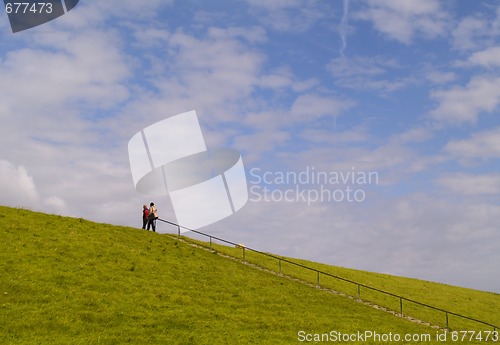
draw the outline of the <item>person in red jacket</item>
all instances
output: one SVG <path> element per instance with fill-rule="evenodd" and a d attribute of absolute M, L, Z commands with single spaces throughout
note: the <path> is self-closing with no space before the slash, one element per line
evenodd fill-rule
<path fill-rule="evenodd" d="M 142 215 L 143 223 L 142 229 L 144 229 L 145 230 L 149 220 L 149 210 L 146 204 L 144 204 L 143 207 Z"/>

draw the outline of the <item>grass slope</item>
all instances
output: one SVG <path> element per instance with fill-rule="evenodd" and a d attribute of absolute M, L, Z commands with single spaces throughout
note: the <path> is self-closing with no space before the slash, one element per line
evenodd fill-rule
<path fill-rule="evenodd" d="M 434 338 L 436 331 L 332 294 L 272 275 L 179 242 L 169 237 L 131 228 L 92 223 L 85 220 L 49 215 L 4 207 L 0 207 L 0 344 L 290 344 L 299 343 L 297 333 L 302 330 L 308 333 L 325 333 L 335 330 L 344 333 L 374 331 L 380 334 L 431 334 Z"/>
<path fill-rule="evenodd" d="M 500 294 L 482 291 L 415 279 L 332 266 L 303 260 L 283 257 L 285 259 L 324 272 L 401 296 L 429 305 L 499 326 L 500 322 Z M 403 301 L 403 312 L 407 315 L 423 320 L 442 327 L 446 327 L 446 317 L 445 313 L 414 304 L 410 302 Z M 359 294 L 362 299 L 370 301 L 398 312 L 400 311 L 400 302 L 398 298 L 382 294 L 362 287 Z M 357 286 L 323 275 L 319 279 L 322 287 L 333 289 L 351 296 L 358 296 Z M 315 272 L 298 267 L 282 261 L 281 270 L 283 274 L 293 276 L 312 283 L 317 284 L 317 276 Z M 245 250 L 245 260 L 277 272 L 279 271 L 279 264 L 277 259 L 267 257 L 261 254 Z M 449 325 L 451 329 L 460 330 L 492 330 L 492 328 L 472 321 L 468 321 L 453 315 L 449 315 Z M 242 249 L 213 244 L 212 248 L 222 253 L 243 259 Z M 190 240 L 205 246 L 209 246 L 209 244 L 198 241 Z"/>

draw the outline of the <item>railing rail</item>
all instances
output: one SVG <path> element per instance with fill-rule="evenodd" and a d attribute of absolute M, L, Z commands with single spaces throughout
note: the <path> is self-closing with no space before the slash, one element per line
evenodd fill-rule
<path fill-rule="evenodd" d="M 246 260 L 246 250 L 278 260 L 279 266 L 279 274 L 282 275 L 282 262 L 290 264 L 303 269 L 308 270 L 317 274 L 317 286 L 320 287 L 320 275 L 322 275 L 336 279 L 353 285 L 357 287 L 357 296 L 351 296 L 361 300 L 361 287 L 370 290 L 399 299 L 400 313 L 402 317 L 403 314 L 403 301 L 411 303 L 431 309 L 445 314 L 446 322 L 446 329 L 450 330 L 449 317 L 450 315 L 487 326 L 493 328 L 494 333 L 495 332 L 500 329 L 499 325 L 494 325 L 490 323 L 437 307 L 421 302 L 393 293 L 383 290 L 323 271 L 281 257 L 244 246 L 242 246 L 242 253 L 244 261 Z M 177 227 L 177 234 L 179 238 L 181 234 L 181 229 L 209 238 L 210 250 L 212 250 L 212 244 L 214 240 L 234 246 L 239 247 L 242 245 L 221 238 L 182 226 L 173 222 L 158 218 L 158 220 Z"/>

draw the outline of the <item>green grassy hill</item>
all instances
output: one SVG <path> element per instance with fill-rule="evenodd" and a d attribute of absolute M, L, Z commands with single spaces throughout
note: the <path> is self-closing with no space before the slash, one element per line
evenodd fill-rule
<path fill-rule="evenodd" d="M 332 266 L 293 258 L 281 257 L 284 259 L 323 272 L 400 296 L 438 308 L 498 326 L 500 325 L 500 294 L 482 291 L 415 279 Z M 446 328 L 446 314 L 442 311 L 436 310 L 410 302 L 403 301 L 403 314 Z M 363 299 L 397 312 L 401 311 L 399 298 L 361 287 L 358 295 Z M 358 297 L 357 285 L 324 275 L 320 275 L 320 287 L 328 288 L 350 296 Z M 281 274 L 295 277 L 313 284 L 317 284 L 317 273 L 286 262 L 281 262 Z M 270 257 L 245 249 L 245 260 L 276 272 L 280 272 L 280 266 L 275 254 Z M 448 314 L 448 326 L 453 330 L 493 330 L 491 327 L 450 314 Z M 225 254 L 236 257 L 243 258 L 242 249 L 222 245 L 212 244 L 213 249 Z M 210 245 L 197 241 L 192 241 L 205 247 Z"/>
<path fill-rule="evenodd" d="M 4 207 L 0 207 L 0 344 L 289 344 L 297 344 L 308 335 L 338 332 L 343 334 L 375 332 L 379 335 L 430 335 L 434 341 L 437 331 L 333 294 L 264 272 L 178 241 L 171 237 L 131 228 L 93 223 L 85 220 L 49 215 Z M 484 294 L 483 298 L 498 301 L 496 294 Z M 364 343 L 381 343 L 366 338 Z M 390 285 L 390 277 L 385 282 Z"/>

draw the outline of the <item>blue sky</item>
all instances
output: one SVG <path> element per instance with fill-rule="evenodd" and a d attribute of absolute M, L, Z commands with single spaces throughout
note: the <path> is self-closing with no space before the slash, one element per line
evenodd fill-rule
<path fill-rule="evenodd" d="M 364 202 L 351 202 L 251 201 L 233 216 L 202 230 L 265 251 L 348 267 L 420 278 L 500 293 L 500 199 L 500 7 L 496 1 L 398 1 L 394 0 L 342 1 L 287 0 L 195 1 L 150 1 L 112 0 L 96 2 L 82 0 L 70 13 L 44 25 L 12 35 L 4 10 L 0 17 L 0 203 L 117 224 L 140 226 L 139 209 L 152 198 L 134 191 L 127 154 L 127 141 L 139 130 L 166 117 L 196 109 L 208 147 L 231 147 L 241 152 L 247 172 L 300 172 L 312 167 L 324 172 L 357 171 L 378 173 L 379 183 L 363 186 Z M 176 220 L 168 195 L 154 198 L 162 218 Z M 314 190 L 318 185 L 300 185 L 301 189 Z M 283 191 L 287 185 L 268 186 Z"/>

